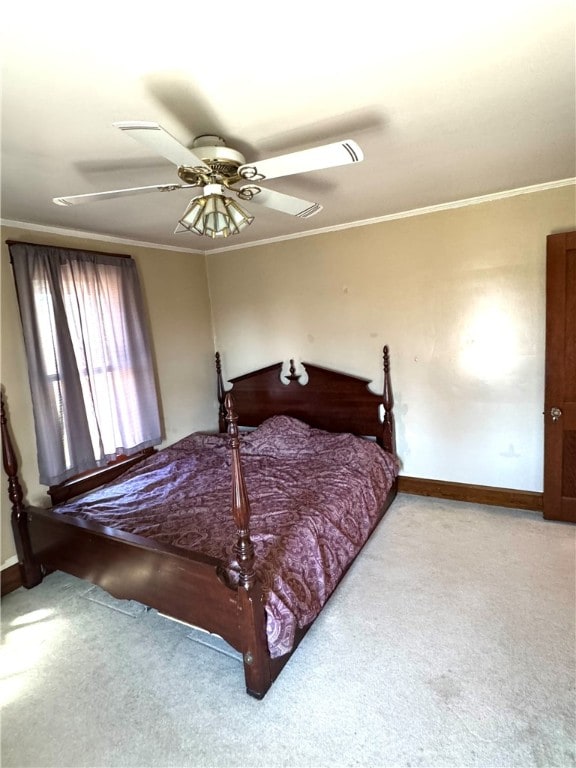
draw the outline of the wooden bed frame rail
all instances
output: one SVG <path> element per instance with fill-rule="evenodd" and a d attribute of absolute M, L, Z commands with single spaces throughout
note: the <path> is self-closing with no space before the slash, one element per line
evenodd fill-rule
<path fill-rule="evenodd" d="M 368 390 L 370 381 L 304 363 L 310 379 L 305 386 L 301 385 L 292 359 L 286 382 L 281 381 L 281 363 L 230 380 L 233 389 L 227 392 L 222 378 L 220 355 L 216 353 L 220 431 L 228 431 L 232 458 L 231 507 L 236 529 L 235 553 L 238 581 L 232 584 L 229 574 L 230 563 L 59 513 L 51 509 L 26 505 L 18 475 L 18 462 L 6 416 L 3 394 L 0 400 L 0 419 L 4 470 L 8 478 L 8 492 L 12 507 L 11 519 L 23 584 L 27 589 L 37 585 L 48 571 L 61 570 L 98 585 L 117 598 L 136 600 L 168 616 L 218 634 L 242 654 L 247 692 L 258 699 L 263 697 L 311 626 L 298 630 L 293 649 L 283 656 L 272 660 L 268 651 L 263 589 L 256 572 L 254 548 L 250 533 L 250 505 L 241 463 L 238 412 L 243 426 L 255 427 L 271 416 L 283 414 L 300 418 L 316 428 L 373 437 L 388 451 L 395 453 L 393 405 L 388 346 L 383 349 L 384 384 L 382 397 Z M 52 500 L 71 497 L 70 487 L 80 487 L 83 492 L 98 486 L 99 472 L 76 485 L 69 482 L 61 497 L 57 487 L 51 489 Z M 373 527 L 377 524 L 397 494 L 397 480 L 391 490 Z M 115 469 L 106 468 L 103 475 L 107 480 Z"/>

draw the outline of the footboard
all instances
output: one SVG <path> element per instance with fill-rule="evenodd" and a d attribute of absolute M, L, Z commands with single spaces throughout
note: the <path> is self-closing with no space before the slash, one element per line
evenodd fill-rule
<path fill-rule="evenodd" d="M 101 587 L 116 598 L 136 600 L 171 617 L 223 636 L 234 648 L 241 649 L 239 625 L 236 616 L 237 590 L 226 583 L 226 575 L 218 560 L 157 543 L 150 540 L 82 520 L 68 518 L 51 510 L 29 508 L 27 512 L 29 537 L 34 558 L 44 571 L 60 570 L 86 580 Z"/>
<path fill-rule="evenodd" d="M 230 584 L 226 570 L 220 560 L 153 542 L 128 533 L 102 527 L 86 521 L 62 518 L 56 511 L 28 507 L 26 511 L 27 529 L 35 564 L 43 571 L 61 570 L 101 587 L 116 598 L 135 600 L 170 617 L 218 635 L 243 654 L 248 692 L 261 699 L 270 684 L 269 663 L 266 647 L 262 647 L 264 617 L 259 584 L 255 583 L 251 590 Z"/>
<path fill-rule="evenodd" d="M 230 581 L 227 562 L 81 519 L 66 516 L 53 509 L 26 506 L 18 476 L 18 466 L 2 398 L 0 402 L 3 461 L 12 509 L 12 524 L 23 584 L 27 589 L 36 586 L 47 572 L 61 570 L 99 586 L 118 599 L 135 600 L 168 616 L 219 635 L 243 655 L 247 692 L 261 699 L 270 686 L 273 677 L 265 632 L 265 615 L 261 587 L 254 570 L 254 553 L 249 530 L 250 511 L 240 462 L 238 433 L 231 400 L 227 401 L 227 417 L 229 421 L 233 456 L 232 505 L 238 533 L 235 551 L 239 574 L 237 584 Z"/>

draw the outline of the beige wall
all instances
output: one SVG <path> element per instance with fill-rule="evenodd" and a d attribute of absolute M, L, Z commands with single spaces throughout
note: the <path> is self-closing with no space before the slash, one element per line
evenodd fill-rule
<path fill-rule="evenodd" d="M 213 333 L 223 357 L 224 374 L 229 377 L 291 357 L 371 378 L 375 389 L 382 388 L 381 349 L 386 342 L 391 348 L 399 452 L 405 475 L 534 491 L 542 490 L 542 470 L 546 235 L 576 228 L 575 187 L 564 187 L 467 207 L 206 256 L 78 239 L 8 228 L 2 230 L 1 374 L 18 443 L 26 496 L 32 503 L 45 503 L 45 489 L 38 485 L 35 441 L 26 365 L 6 238 L 131 254 L 138 263 L 150 316 L 166 439 L 169 443 L 195 429 L 212 428 L 216 425 L 213 367 Z M 9 526 L 9 505 L 5 484 L 1 493 L 2 564 L 13 558 L 14 548 Z"/>
<path fill-rule="evenodd" d="M 391 348 L 399 454 L 403 463 L 403 475 L 534 491 L 542 490 L 546 235 L 576 227 L 575 187 L 564 187 L 480 204 L 267 245 L 206 256 L 216 343 L 223 356 L 224 373 L 229 377 L 291 357 L 371 378 L 375 389 L 382 388 L 381 349 L 386 342 Z"/>
<path fill-rule="evenodd" d="M 39 485 L 34 432 L 26 362 L 13 280 L 6 240 L 11 239 L 133 255 L 137 263 L 145 296 L 152 333 L 163 423 L 166 442 L 172 442 L 196 429 L 215 428 L 217 423 L 217 411 L 211 323 L 204 255 L 143 247 L 127 246 L 92 240 L 85 240 L 5 227 L 2 231 L 1 262 L 1 380 L 5 390 L 13 432 L 17 438 L 22 479 L 27 499 L 32 503 L 45 505 L 48 500 L 44 487 Z M 2 473 L 1 514 L 1 561 L 3 565 L 16 554 L 10 528 L 10 506 L 5 478 Z"/>

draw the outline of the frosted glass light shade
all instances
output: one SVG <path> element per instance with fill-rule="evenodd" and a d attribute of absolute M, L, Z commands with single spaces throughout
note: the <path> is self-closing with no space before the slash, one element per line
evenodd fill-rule
<path fill-rule="evenodd" d="M 193 198 L 180 220 L 176 232 L 188 231 L 213 238 L 224 237 L 237 234 L 251 224 L 254 218 L 247 213 L 236 201 L 221 194 L 211 194 Z"/>

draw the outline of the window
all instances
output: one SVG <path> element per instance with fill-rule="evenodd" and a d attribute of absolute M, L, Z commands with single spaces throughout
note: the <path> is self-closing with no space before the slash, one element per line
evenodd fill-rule
<path fill-rule="evenodd" d="M 67 249 L 18 243 L 9 243 L 24 334 L 33 404 L 41 482 L 47 485 L 57 484 L 83 471 L 104 465 L 120 454 L 129 454 L 161 442 L 160 423 L 149 340 L 136 265 L 131 258 Z"/>

